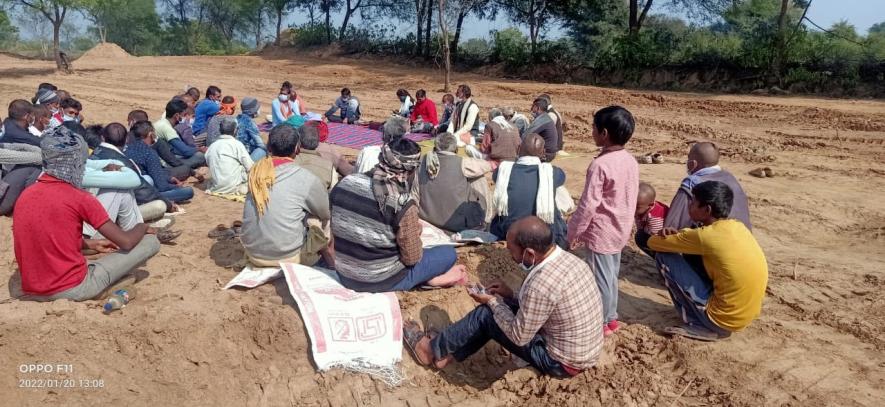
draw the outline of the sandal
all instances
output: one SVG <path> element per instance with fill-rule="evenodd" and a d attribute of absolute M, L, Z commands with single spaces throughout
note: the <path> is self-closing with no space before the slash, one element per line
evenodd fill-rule
<path fill-rule="evenodd" d="M 664 333 L 673 336 L 681 336 L 699 341 L 712 342 L 717 341 L 726 337 L 704 328 L 686 324 L 686 325 L 669 327 L 663 330 Z"/>
<path fill-rule="evenodd" d="M 208 233 L 208 237 L 215 239 L 224 238 L 228 238 L 233 237 L 237 232 L 223 224 L 218 224 L 213 230 Z"/>
<path fill-rule="evenodd" d="M 657 153 L 651 154 L 651 160 L 653 164 L 660 164 L 664 162 L 663 156 L 661 153 L 655 152 Z"/>
<path fill-rule="evenodd" d="M 173 231 L 169 229 L 162 229 L 157 232 L 156 236 L 160 243 L 163 244 L 171 243 L 173 241 L 182 234 L 182 231 Z"/>
<path fill-rule="evenodd" d="M 767 173 L 766 173 L 765 169 L 760 167 L 750 171 L 749 174 L 756 177 L 760 178 L 764 178 L 767 177 Z"/>
<path fill-rule="evenodd" d="M 764 167 L 763 169 L 763 173 L 764 171 L 766 177 L 774 177 L 775 175 L 774 171 L 769 167 Z"/>
<path fill-rule="evenodd" d="M 432 360 L 426 362 L 421 360 L 416 349 L 417 345 L 420 341 L 422 339 L 427 336 L 415 320 L 409 320 L 403 323 L 403 341 L 417 363 L 422 366 L 428 367 L 432 367 L 433 361 Z"/>

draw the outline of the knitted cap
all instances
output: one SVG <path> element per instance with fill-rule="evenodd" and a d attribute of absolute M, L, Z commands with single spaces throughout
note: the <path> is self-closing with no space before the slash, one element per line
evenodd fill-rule
<path fill-rule="evenodd" d="M 242 112 L 248 115 L 253 117 L 257 115 L 260 105 L 259 101 L 257 99 L 250 97 L 245 97 L 241 103 L 241 108 Z"/>
<path fill-rule="evenodd" d="M 37 93 L 36 97 L 37 101 L 37 104 L 47 104 L 52 103 L 59 102 L 59 98 L 56 92 L 49 89 L 40 89 Z"/>

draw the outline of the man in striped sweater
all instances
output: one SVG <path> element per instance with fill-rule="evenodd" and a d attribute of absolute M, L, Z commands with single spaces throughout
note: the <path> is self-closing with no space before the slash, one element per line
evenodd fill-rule
<path fill-rule="evenodd" d="M 369 292 L 405 291 L 421 285 L 446 287 L 466 283 L 466 273 L 463 265 L 455 265 L 456 255 L 454 248 L 448 245 L 423 250 L 421 239 L 422 228 L 418 216 L 419 210 L 413 190 L 416 180 L 415 171 L 419 163 L 420 147 L 409 139 L 398 139 L 382 147 L 379 163 L 369 172 L 349 175 L 339 182 L 331 192 L 331 225 L 336 256 L 336 269 L 343 285 L 355 291 Z"/>

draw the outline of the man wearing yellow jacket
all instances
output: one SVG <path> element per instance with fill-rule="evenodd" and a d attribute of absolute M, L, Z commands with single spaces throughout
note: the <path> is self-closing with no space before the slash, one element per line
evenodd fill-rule
<path fill-rule="evenodd" d="M 764 253 L 749 230 L 739 221 L 728 218 L 733 201 L 733 193 L 726 183 L 708 180 L 693 187 L 689 213 L 691 219 L 702 226 L 698 228 L 679 230 L 665 228 L 660 235 L 651 237 L 648 242 L 649 247 L 657 253 L 656 260 L 675 307 L 685 323 L 682 327 L 668 328 L 665 332 L 698 340 L 711 341 L 725 338 L 749 325 L 760 313 L 768 277 L 768 268 Z"/>

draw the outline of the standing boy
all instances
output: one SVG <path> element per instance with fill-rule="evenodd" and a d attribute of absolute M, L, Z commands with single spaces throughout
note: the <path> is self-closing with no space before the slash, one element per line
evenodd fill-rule
<path fill-rule="evenodd" d="M 604 335 L 609 335 L 619 329 L 617 312 L 618 280 L 621 252 L 630 238 L 634 221 L 639 181 L 638 165 L 634 157 L 623 147 L 632 137 L 635 124 L 632 114 L 622 106 L 610 106 L 597 111 L 594 116 L 592 135 L 597 146 L 602 147 L 602 151 L 589 166 L 584 190 L 577 208 L 568 224 L 568 238 L 572 248 L 585 245 L 588 251 L 585 259 L 593 269 L 602 299 L 604 312 Z"/>

